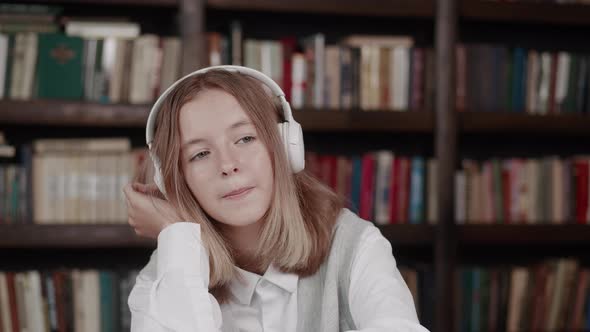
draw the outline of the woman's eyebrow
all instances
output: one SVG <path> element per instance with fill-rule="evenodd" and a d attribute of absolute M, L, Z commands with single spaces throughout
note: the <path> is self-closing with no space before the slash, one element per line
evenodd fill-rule
<path fill-rule="evenodd" d="M 252 125 L 252 122 L 248 120 L 241 120 L 237 122 L 228 127 L 228 130 L 233 130 L 238 128 L 244 126 Z M 190 140 L 189 140 L 182 144 L 181 149 L 183 149 L 191 145 L 202 143 L 207 141 L 206 139 L 200 138 L 194 138 Z"/>
<path fill-rule="evenodd" d="M 190 145 L 198 144 L 206 141 L 206 139 L 198 138 L 194 138 L 182 144 L 181 149 L 183 149 L 189 146 Z"/>
<path fill-rule="evenodd" d="M 228 126 L 228 130 L 231 130 L 244 126 L 252 125 L 251 121 L 247 120 L 241 120 L 233 124 L 229 127 Z"/>

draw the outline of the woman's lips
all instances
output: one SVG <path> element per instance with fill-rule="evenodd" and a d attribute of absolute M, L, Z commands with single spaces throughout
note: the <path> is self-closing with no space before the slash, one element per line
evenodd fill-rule
<path fill-rule="evenodd" d="M 255 187 L 245 187 L 240 189 L 232 191 L 228 193 L 223 196 L 224 199 L 235 199 L 243 197 L 252 191 L 251 190 Z"/>

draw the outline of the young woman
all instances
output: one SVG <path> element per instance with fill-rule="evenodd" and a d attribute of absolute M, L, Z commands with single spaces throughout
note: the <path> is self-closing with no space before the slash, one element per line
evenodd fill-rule
<path fill-rule="evenodd" d="M 182 78 L 162 94 L 151 110 L 146 136 L 155 167 L 155 185 L 133 184 L 125 187 L 130 224 L 139 235 L 158 239 L 158 247 L 137 279 L 128 301 L 132 316 L 132 332 L 181 331 L 243 331 L 326 332 L 349 331 L 427 331 L 418 321 L 412 297 L 397 268 L 390 244 L 373 225 L 344 208 L 343 201 L 333 192 L 303 170 L 304 155 L 302 134 L 278 85 L 261 73 L 245 67 L 225 66 L 206 68 Z"/>

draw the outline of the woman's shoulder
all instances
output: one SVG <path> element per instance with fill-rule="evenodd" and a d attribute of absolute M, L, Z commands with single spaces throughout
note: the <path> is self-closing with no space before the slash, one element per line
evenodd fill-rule
<path fill-rule="evenodd" d="M 155 281 L 157 277 L 157 249 L 155 249 L 152 253 L 147 263 L 140 271 L 138 275 L 138 280 L 147 281 Z"/>
<path fill-rule="evenodd" d="M 336 228 L 336 232 L 346 233 L 345 237 L 347 237 L 349 241 L 355 239 L 358 244 L 362 245 L 368 242 L 381 241 L 389 242 L 382 234 L 380 229 L 372 222 L 362 218 L 352 211 L 346 208 L 343 208 L 337 220 Z"/>
<path fill-rule="evenodd" d="M 343 227 L 349 229 L 351 228 L 357 231 L 366 231 L 370 229 L 374 229 L 378 230 L 373 224 L 373 223 L 367 220 L 363 219 L 355 213 L 347 208 L 343 208 L 340 213 L 337 219 L 336 225 L 337 229 Z"/>

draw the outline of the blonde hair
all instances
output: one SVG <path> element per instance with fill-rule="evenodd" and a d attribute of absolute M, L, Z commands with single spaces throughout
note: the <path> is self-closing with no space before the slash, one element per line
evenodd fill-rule
<path fill-rule="evenodd" d="M 259 81 L 243 75 L 220 70 L 212 71 L 184 80 L 167 97 L 157 118 L 154 140 L 152 148 L 158 159 L 169 162 L 162 163 L 162 173 L 168 200 L 185 220 L 190 220 L 200 224 L 203 244 L 208 251 L 210 264 L 209 289 L 222 302 L 226 297 L 228 284 L 235 274 L 232 247 L 225 240 L 218 226 L 199 205 L 185 180 L 180 155 L 180 137 L 179 116 L 182 106 L 196 97 L 201 92 L 212 89 L 221 89 L 236 99 L 256 128 L 259 137 L 266 147 L 271 159 L 274 179 L 274 191 L 270 206 L 264 218 L 256 254 L 258 268 L 265 268 L 272 262 L 283 272 L 295 273 L 303 277 L 315 273 L 329 252 L 333 227 L 344 205 L 342 199 L 306 171 L 295 174 L 291 172 L 282 141 L 277 129 L 277 123 L 284 120 L 281 109 L 266 92 Z"/>

